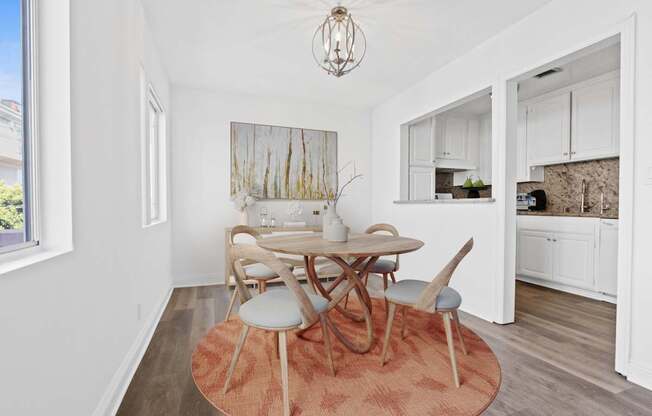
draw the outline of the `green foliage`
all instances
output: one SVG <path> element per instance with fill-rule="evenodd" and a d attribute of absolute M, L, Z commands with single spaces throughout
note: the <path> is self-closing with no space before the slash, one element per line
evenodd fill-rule
<path fill-rule="evenodd" d="M 11 186 L 6 185 L 3 181 L 0 180 L 0 229 L 22 229 L 24 224 L 23 201 L 23 193 L 22 186 L 18 184 Z"/>

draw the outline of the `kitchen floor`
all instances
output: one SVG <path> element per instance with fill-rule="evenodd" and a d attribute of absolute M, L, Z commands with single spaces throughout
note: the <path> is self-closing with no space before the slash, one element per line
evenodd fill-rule
<path fill-rule="evenodd" d="M 461 314 L 462 323 L 475 331 L 489 344 L 496 354 L 502 367 L 502 385 L 496 400 L 484 414 L 505 416 L 568 415 L 652 415 L 652 392 L 631 384 L 613 371 L 615 327 L 615 305 L 592 300 L 517 281 L 516 294 L 516 323 L 509 325 L 495 325 L 466 314 Z M 175 289 L 148 349 L 128 389 L 117 415 L 220 415 L 196 389 L 190 373 L 190 359 L 193 348 L 208 329 L 223 319 L 230 295 L 222 285 Z M 380 295 L 380 279 L 370 279 L 371 293 Z"/>

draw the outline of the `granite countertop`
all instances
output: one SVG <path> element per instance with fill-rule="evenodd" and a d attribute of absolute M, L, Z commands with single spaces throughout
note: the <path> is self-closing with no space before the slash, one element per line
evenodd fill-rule
<path fill-rule="evenodd" d="M 609 213 L 601 215 L 598 213 L 586 212 L 588 213 L 572 212 L 564 212 L 542 211 L 523 211 L 517 210 L 517 215 L 543 216 L 575 217 L 595 218 L 610 219 L 618 219 L 618 214 L 609 214 Z"/>
<path fill-rule="evenodd" d="M 458 199 L 443 199 L 421 200 L 397 200 L 393 202 L 396 204 L 460 204 L 491 203 L 495 202 L 495 198 L 462 198 Z"/>

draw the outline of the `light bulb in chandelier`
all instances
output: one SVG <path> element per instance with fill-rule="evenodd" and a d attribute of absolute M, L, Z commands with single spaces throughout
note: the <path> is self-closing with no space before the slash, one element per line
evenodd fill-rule
<path fill-rule="evenodd" d="M 330 74 L 339 77 L 348 73 L 359 66 L 363 59 L 366 52 L 366 39 L 362 30 L 353 20 L 352 16 L 345 7 L 339 6 L 332 9 L 330 14 L 326 18 L 323 24 L 318 27 L 313 38 L 313 56 L 318 65 Z"/>

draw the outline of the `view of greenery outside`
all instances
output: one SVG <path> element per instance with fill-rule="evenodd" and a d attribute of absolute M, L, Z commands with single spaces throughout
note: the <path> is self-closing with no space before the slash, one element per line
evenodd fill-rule
<path fill-rule="evenodd" d="M 18 184 L 11 186 L 6 185 L 4 181 L 0 180 L 0 229 L 8 230 L 17 229 L 22 229 L 24 224 L 23 201 L 23 193 L 22 186 Z"/>

